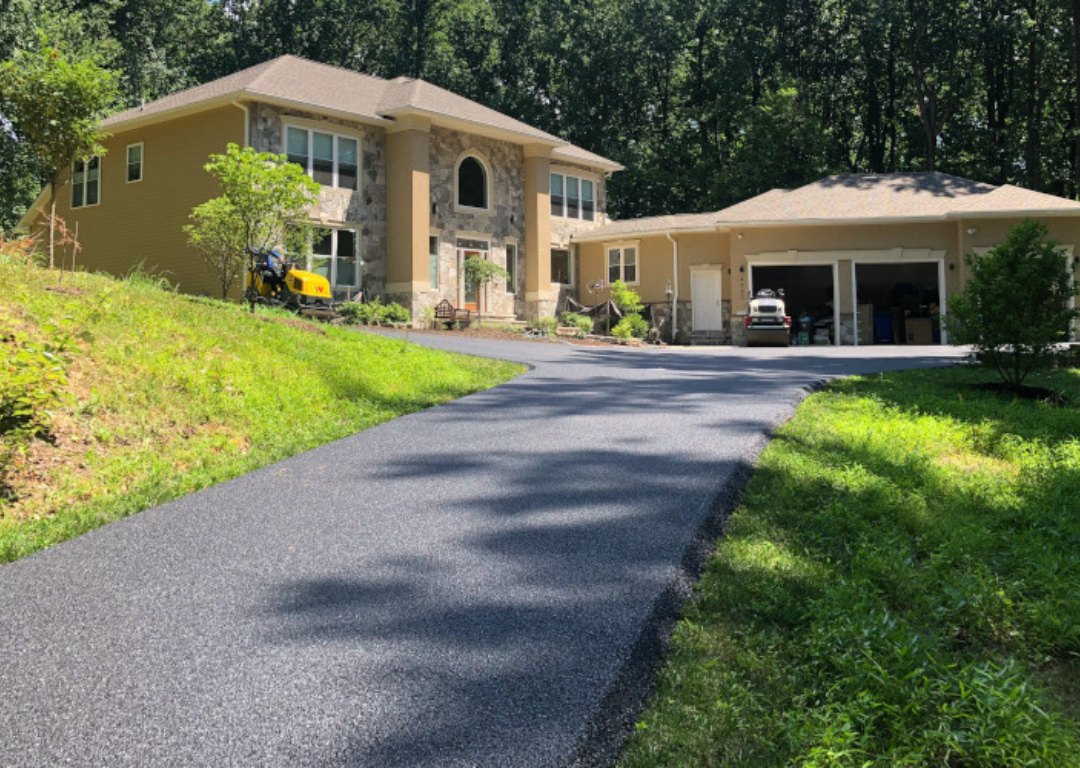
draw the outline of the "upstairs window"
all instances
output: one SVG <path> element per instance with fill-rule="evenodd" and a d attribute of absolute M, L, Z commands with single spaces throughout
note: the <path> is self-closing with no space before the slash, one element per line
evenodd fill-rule
<path fill-rule="evenodd" d="M 550 191 L 552 216 L 590 221 L 594 221 L 595 213 L 595 182 L 589 179 L 560 173 L 552 173 Z"/>
<path fill-rule="evenodd" d="M 127 146 L 126 169 L 126 181 L 130 183 L 142 181 L 143 175 L 143 143 L 138 143 Z"/>
<path fill-rule="evenodd" d="M 99 203 L 100 187 L 100 158 L 96 156 L 84 161 L 77 161 L 73 164 L 72 181 L 72 190 L 71 207 L 76 208 L 95 205 Z"/>
<path fill-rule="evenodd" d="M 457 189 L 457 206 L 480 209 L 488 209 L 487 178 L 487 172 L 482 162 L 476 156 L 465 156 L 458 164 L 456 183 Z"/>
<path fill-rule="evenodd" d="M 288 161 L 299 165 L 321 185 L 357 191 L 358 187 L 358 141 L 354 138 L 293 126 L 286 126 L 286 153 Z"/>

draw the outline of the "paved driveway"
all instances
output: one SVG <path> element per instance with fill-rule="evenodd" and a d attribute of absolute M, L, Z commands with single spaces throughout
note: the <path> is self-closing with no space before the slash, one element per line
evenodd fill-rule
<path fill-rule="evenodd" d="M 525 343 L 467 342 L 447 336 L 423 336 L 425 343 L 529 362 L 533 370 L 505 386 L 400 419 L 117 523 L 0 569 L 0 766 L 550 766 L 606 763 L 631 717 L 683 585 L 683 570 L 749 466 L 771 428 L 788 416 L 811 384 L 827 376 L 946 362 L 952 350 L 859 350 L 810 349 L 786 350 L 628 350 Z"/>

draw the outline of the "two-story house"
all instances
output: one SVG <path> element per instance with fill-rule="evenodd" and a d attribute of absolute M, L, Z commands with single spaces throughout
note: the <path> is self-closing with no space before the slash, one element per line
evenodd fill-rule
<path fill-rule="evenodd" d="M 57 211 L 72 227 L 78 223 L 81 267 L 123 274 L 136 266 L 164 276 L 185 292 L 215 294 L 216 281 L 182 231 L 192 208 L 221 192 L 203 168 L 210 154 L 223 152 L 230 142 L 288 156 L 322 185 L 319 203 L 311 213 L 326 233 L 304 256 L 310 268 L 327 276 L 338 296 L 381 296 L 409 307 L 415 315 L 444 299 L 494 318 L 531 318 L 553 315 L 561 297 L 575 290 L 578 274 L 570 237 L 606 223 L 605 179 L 621 166 L 545 132 L 419 79 L 385 80 L 291 56 L 284 56 L 115 115 L 105 121 L 107 154 L 74 163 L 60 184 Z M 493 260 L 507 269 L 510 279 L 478 290 L 463 279 L 463 261 L 473 255 Z M 41 226 L 45 192 L 23 222 Z"/>

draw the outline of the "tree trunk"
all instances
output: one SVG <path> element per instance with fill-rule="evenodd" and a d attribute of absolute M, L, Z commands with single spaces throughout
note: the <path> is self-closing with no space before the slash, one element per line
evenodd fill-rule
<path fill-rule="evenodd" d="M 55 265 L 54 255 L 55 241 L 56 203 L 56 193 L 55 184 L 51 185 L 49 224 L 49 244 L 48 248 L 49 256 L 49 268 L 53 269 Z"/>
<path fill-rule="evenodd" d="M 1074 129 L 1075 133 L 1074 140 L 1074 196 L 1080 199 L 1080 0 L 1072 0 L 1071 6 L 1072 10 L 1073 63 L 1074 67 Z"/>

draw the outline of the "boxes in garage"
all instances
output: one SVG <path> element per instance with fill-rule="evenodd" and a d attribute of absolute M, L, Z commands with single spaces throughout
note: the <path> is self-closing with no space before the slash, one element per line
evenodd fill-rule
<path fill-rule="evenodd" d="M 929 317 L 908 317 L 905 322 L 906 338 L 906 343 L 917 345 L 930 345 L 934 343 L 933 332 L 933 320 Z"/>
<path fill-rule="evenodd" d="M 873 305 L 869 304 L 860 304 L 857 308 L 856 324 L 858 336 L 858 344 L 863 345 L 868 345 L 873 343 Z"/>

